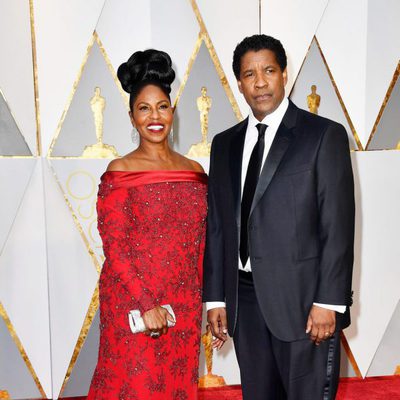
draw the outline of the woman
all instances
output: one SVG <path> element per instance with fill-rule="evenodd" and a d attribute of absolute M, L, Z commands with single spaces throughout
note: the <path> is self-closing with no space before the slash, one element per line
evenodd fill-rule
<path fill-rule="evenodd" d="M 100 345 L 98 362 L 87 399 L 101 399 L 186 400 L 197 399 L 197 383 L 202 304 L 201 296 L 202 264 L 205 230 L 207 178 L 200 164 L 184 157 L 171 149 L 167 143 L 173 120 L 173 112 L 169 95 L 175 74 L 171 66 L 171 59 L 166 53 L 155 50 L 134 53 L 118 70 L 118 76 L 124 89 L 130 94 L 130 119 L 140 138 L 139 148 L 121 158 L 112 161 L 101 179 L 98 198 L 98 225 L 106 257 L 100 279 Z M 134 309 L 140 310 L 147 330 L 143 333 L 133 334 L 129 328 L 128 313 Z M 161 305 L 170 304 L 175 314 L 177 324 L 169 330 L 166 322 L 175 320 Z"/>

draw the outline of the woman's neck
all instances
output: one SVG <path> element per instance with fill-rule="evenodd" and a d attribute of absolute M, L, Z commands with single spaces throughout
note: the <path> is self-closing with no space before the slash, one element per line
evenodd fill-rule
<path fill-rule="evenodd" d="M 167 141 L 160 143 L 155 143 L 141 142 L 136 152 L 140 154 L 144 158 L 155 161 L 165 162 L 170 161 L 173 155 L 173 151 L 170 147 Z"/>

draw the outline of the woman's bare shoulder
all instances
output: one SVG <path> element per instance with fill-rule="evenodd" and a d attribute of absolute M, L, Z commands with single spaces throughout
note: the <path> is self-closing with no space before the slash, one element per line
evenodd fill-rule
<path fill-rule="evenodd" d="M 201 164 L 198 162 L 194 160 L 189 159 L 190 162 L 192 167 L 194 170 L 194 171 L 203 173 L 205 172 Z"/>
<path fill-rule="evenodd" d="M 136 156 L 135 152 L 131 152 L 123 156 L 124 157 L 117 158 L 113 160 L 108 164 L 107 171 L 130 171 L 135 170 L 139 168 L 140 170 L 140 163 Z"/>
<path fill-rule="evenodd" d="M 196 172 L 200 172 L 204 173 L 204 170 L 200 163 L 196 161 L 186 157 L 181 154 L 176 152 L 175 155 L 177 162 L 177 169 L 190 170 L 192 170 Z"/>
<path fill-rule="evenodd" d="M 125 171 L 126 169 L 126 160 L 123 159 L 125 158 L 118 158 L 113 160 L 109 163 L 106 171 Z"/>

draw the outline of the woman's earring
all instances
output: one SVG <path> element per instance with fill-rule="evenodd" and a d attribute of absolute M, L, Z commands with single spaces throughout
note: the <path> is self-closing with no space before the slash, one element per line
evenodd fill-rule
<path fill-rule="evenodd" d="M 171 128 L 169 135 L 169 139 L 171 144 L 175 143 L 174 142 L 174 135 L 173 128 Z"/>
<path fill-rule="evenodd" d="M 131 138 L 132 142 L 136 147 L 139 146 L 139 134 L 136 128 L 134 127 L 132 127 L 131 134 Z"/>

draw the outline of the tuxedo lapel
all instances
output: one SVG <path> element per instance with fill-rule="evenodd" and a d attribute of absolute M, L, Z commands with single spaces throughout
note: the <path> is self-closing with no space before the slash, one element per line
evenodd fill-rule
<path fill-rule="evenodd" d="M 261 172 L 254 196 L 250 213 L 251 214 L 270 184 L 293 138 L 293 129 L 295 125 L 297 114 L 297 108 L 291 101 L 287 110 L 275 136 Z"/>
<path fill-rule="evenodd" d="M 248 123 L 248 117 L 244 121 L 237 125 L 235 131 L 232 133 L 232 137 L 230 145 L 230 166 L 231 184 L 233 192 L 233 202 L 235 210 L 236 220 L 239 231 L 240 233 L 240 214 L 241 192 L 241 178 L 242 160 L 244 143 L 246 131 Z"/>

